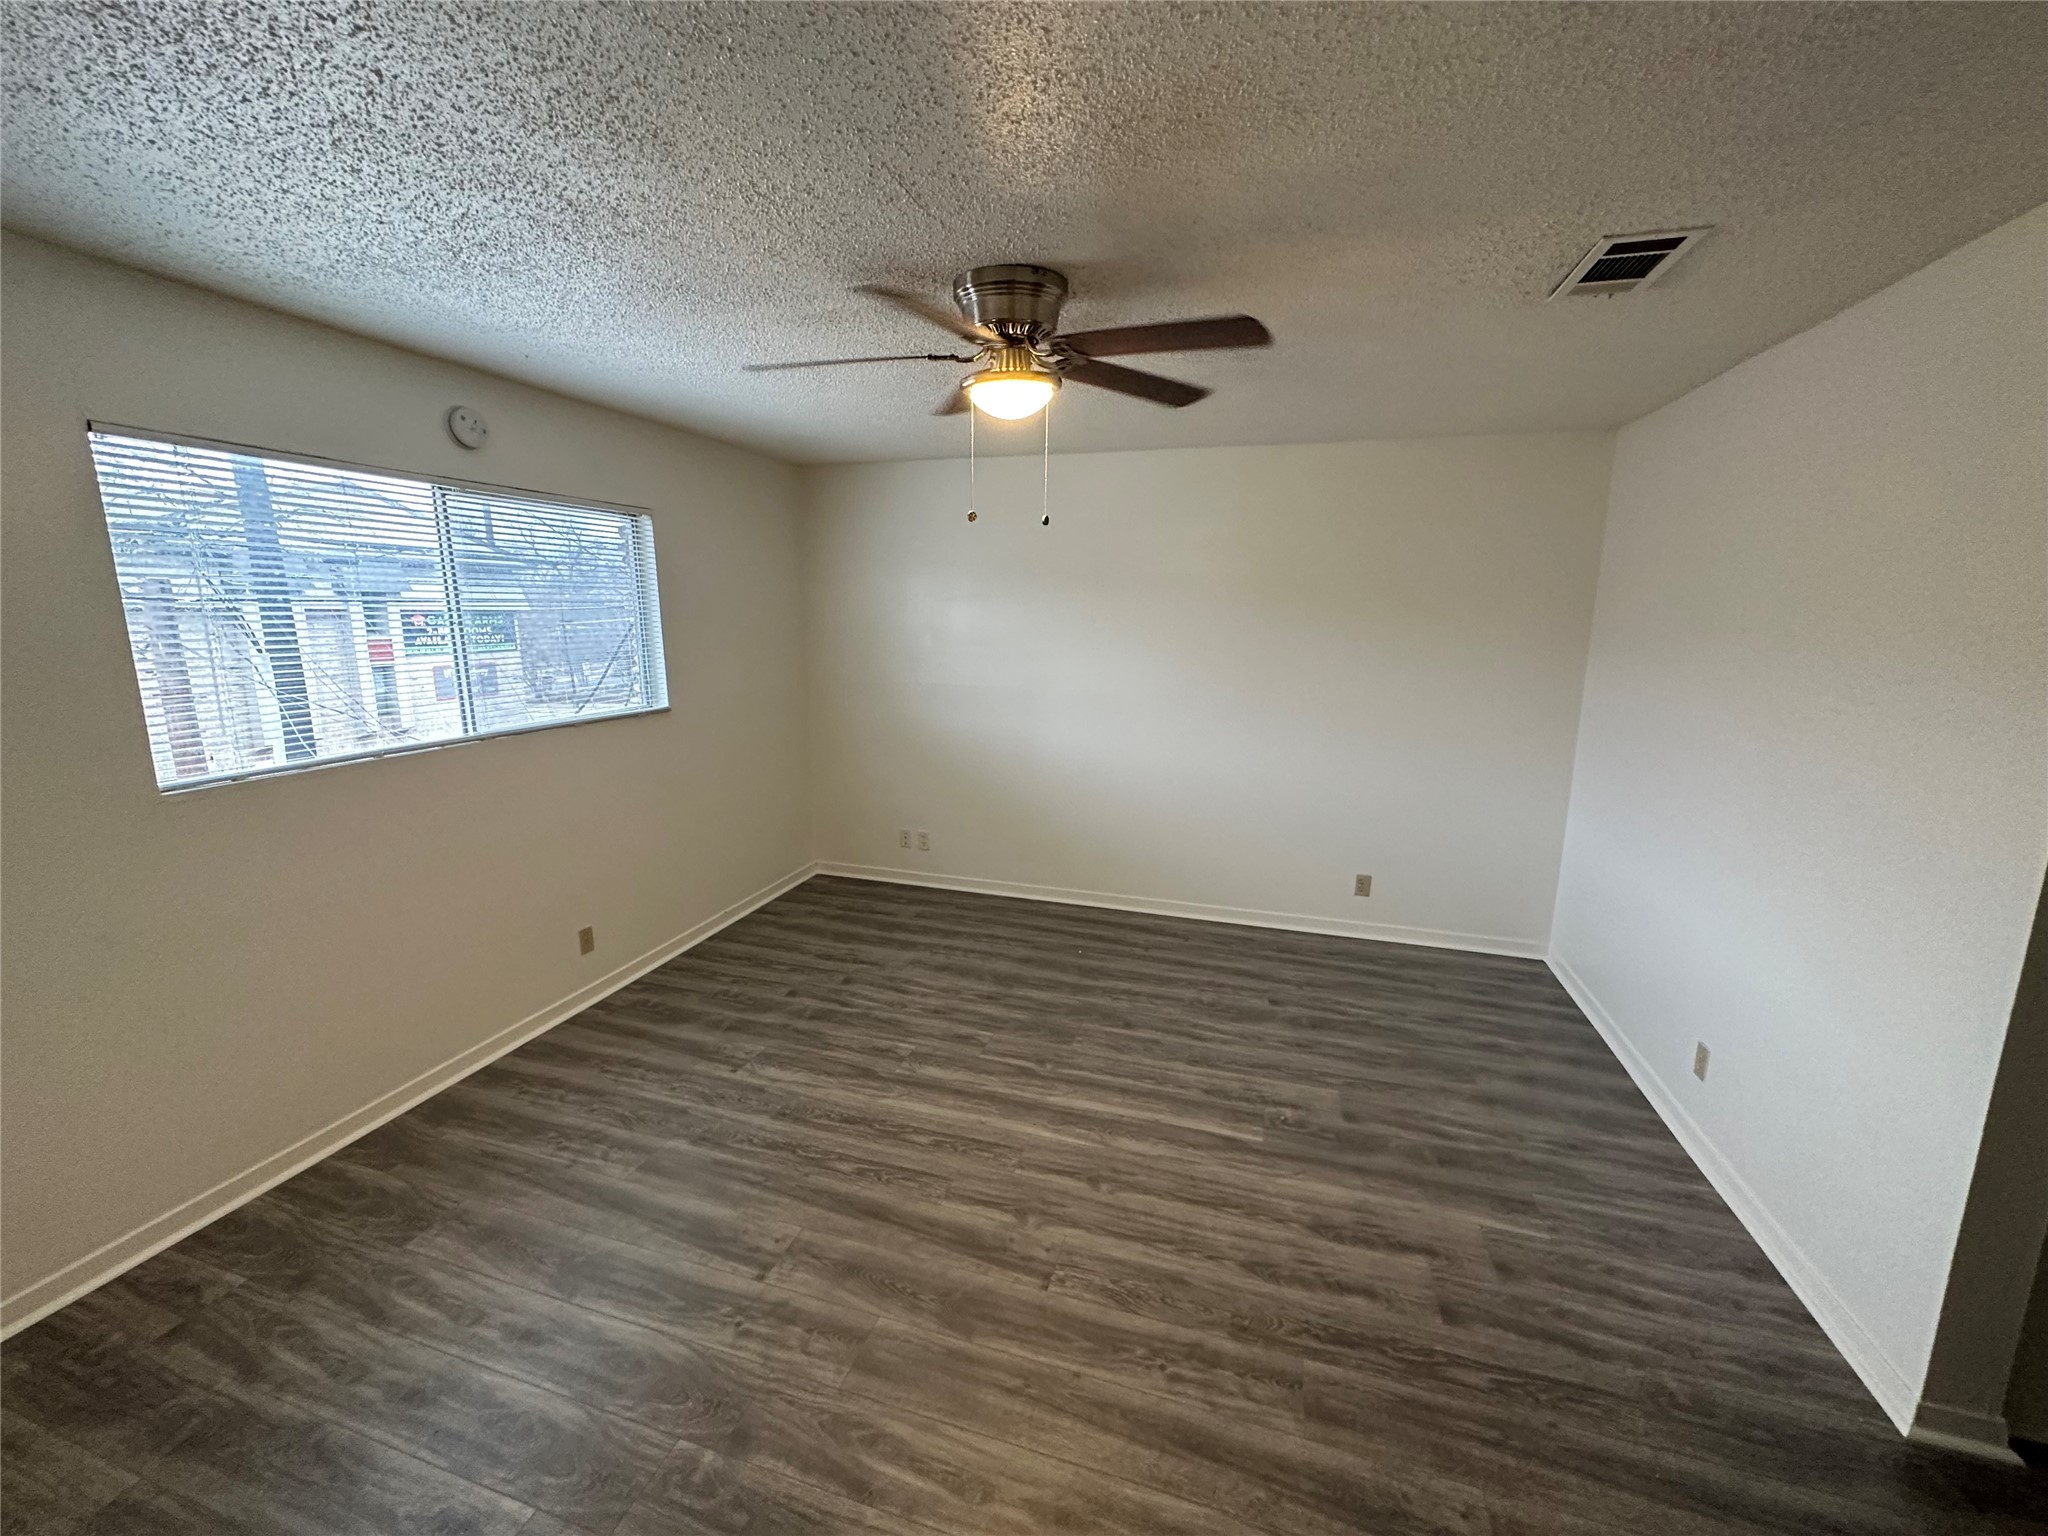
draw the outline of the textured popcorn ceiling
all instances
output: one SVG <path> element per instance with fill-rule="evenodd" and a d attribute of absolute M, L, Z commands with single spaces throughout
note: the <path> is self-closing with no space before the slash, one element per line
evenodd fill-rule
<path fill-rule="evenodd" d="M 955 373 L 936 363 L 761 376 L 738 372 L 744 361 L 945 347 L 945 338 L 847 291 L 861 281 L 913 285 L 939 295 L 954 271 L 979 262 L 1035 260 L 1071 275 L 1071 328 L 1244 309 L 1270 323 L 1273 351 L 1158 358 L 1153 366 L 1219 390 L 1182 413 L 1070 387 L 1053 420 L 1057 447 L 1099 448 L 1602 427 L 1629 420 L 2048 197 L 2048 5 L 808 5 L 87 3 L 6 5 L 5 217 L 11 226 L 226 292 L 801 459 L 854 459 L 963 453 L 966 424 L 927 415 Z M 1695 223 L 1718 227 L 1663 283 L 1633 297 L 1543 301 L 1598 234 Z"/>

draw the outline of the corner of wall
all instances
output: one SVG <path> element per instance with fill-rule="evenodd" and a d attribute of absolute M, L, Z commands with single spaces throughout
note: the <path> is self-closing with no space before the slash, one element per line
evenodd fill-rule
<path fill-rule="evenodd" d="M 793 502 L 797 526 L 797 577 L 800 596 L 798 645 L 801 674 L 802 839 L 807 858 L 814 864 L 826 856 L 823 816 L 823 785 L 820 670 L 818 660 L 817 596 L 821 585 L 818 569 L 818 524 L 823 515 L 821 478 L 830 466 L 800 462 L 792 466 L 795 474 Z"/>
<path fill-rule="evenodd" d="M 1902 1434 L 1911 1428 L 1919 1398 L 1918 1388 L 1884 1351 L 1880 1344 L 1650 1065 L 1562 953 L 1553 944 L 1546 962 L 1694 1163 L 1727 1204 Z"/>
<path fill-rule="evenodd" d="M 1916 1439 L 2005 1459 L 2002 1395 L 2048 1210 L 2048 1123 L 2008 1108 L 2048 1097 L 2048 1024 L 2022 1029 L 2026 998 L 2005 992 L 2017 971 L 2030 848 L 2039 848 L 2040 545 L 2041 281 L 2047 206 L 2005 224 L 1830 319 L 1758 355 L 1617 432 L 1550 950 L 1551 966 L 1676 1136 L 1900 1429 Z M 1713 1121 L 1749 1172 L 1746 1178 L 1650 1065 L 1691 1051 L 1689 992 L 1707 1015 L 1741 1019 L 1756 994 L 1785 1001 L 1786 1023 L 1845 1059 L 1858 1049 L 1863 997 L 1851 984 L 1801 990 L 1814 974 L 1848 975 L 1880 951 L 1901 1009 L 1877 1059 L 1894 1064 L 1859 1105 L 1930 1106 L 1925 1134 L 1909 1142 L 1797 1110 L 1856 1090 L 1799 1077 L 1788 1054 L 1756 1070 L 1789 1092 L 1746 1121 Z M 1947 862 L 1940 908 L 1983 920 L 1953 930 L 1974 947 L 1944 968 L 1914 961 L 1909 940 L 1928 931 L 1852 894 L 1875 887 L 1907 831 Z M 1811 879 L 1772 839 L 1805 812 L 1824 818 L 1829 783 L 1869 785 L 1874 744 L 1909 766 L 1882 786 L 1890 831 L 1834 837 L 1827 883 Z M 1762 930 L 1746 919 L 1772 897 L 1834 950 L 1733 950 Z M 1984 703 L 1968 734 L 1905 680 L 1914 675 L 1971 677 Z M 2014 1008 L 1977 1145 L 1971 1120 L 2008 999 Z M 1938 515 L 1956 505 L 1976 513 L 1977 543 L 1956 539 Z M 1966 1080 L 1942 1030 L 1958 1019 L 1971 1028 Z M 2039 1012 L 2048 1012 L 2039 913 L 2030 954 Z M 1886 614 L 1888 627 L 1856 632 L 1807 595 L 1843 614 Z M 2005 771 L 1972 797 L 1953 787 L 1986 763 Z M 1849 725 L 1832 744 L 1802 731 L 1831 712 Z M 1759 673 L 1823 654 L 1830 664 L 1767 679 Z M 1862 1263 L 1887 1241 L 1911 1268 Z M 1864 521 L 1909 557 L 1853 532 Z M 1773 1156 L 1750 1159 L 1749 1142 L 1769 1136 Z M 1723 850 L 1754 834 L 1738 867 Z M 1668 906 L 1630 932 L 1645 902 Z M 1606 989 L 1634 1039 L 1594 994 Z"/>
<path fill-rule="evenodd" d="M 2048 1102 L 2048 877 L 2044 880 L 1978 1145 L 1976 1161 L 1958 1230 L 1913 1431 L 2002 1450 L 2010 1435 L 2004 1414 L 2014 1365 L 2020 1351 L 2048 1223 L 2048 1119 L 2040 1108 Z"/>
<path fill-rule="evenodd" d="M 1606 447 L 1604 477 L 1600 492 L 1600 558 L 1595 567 L 1592 601 L 1587 615 L 1585 646 L 1579 660 L 1579 690 L 1574 723 L 1572 765 L 1566 782 L 1564 824 L 1560 840 L 1557 872 L 1553 884 L 1549 915 L 1542 941 L 1547 954 L 1555 957 L 1557 922 L 1574 821 L 1579 811 L 1578 791 L 1585 744 L 1585 726 L 1589 676 L 1594 641 L 1599 622 L 1599 608 L 1608 551 L 1608 531 L 1613 511 L 1614 471 L 1622 434 L 1632 422 L 1602 432 Z"/>

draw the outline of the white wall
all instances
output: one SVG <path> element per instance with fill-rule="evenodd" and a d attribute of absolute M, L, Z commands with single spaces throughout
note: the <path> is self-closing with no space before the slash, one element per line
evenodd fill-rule
<path fill-rule="evenodd" d="M 810 470 L 806 534 L 816 851 L 829 862 L 1236 910 L 1541 951 L 1549 933 L 1612 440 L 1598 434 L 1055 456 L 1051 466 L 1052 527 L 1040 528 L 1037 456 L 982 461 L 979 522 L 966 523 L 967 465 L 954 460 Z M 897 848 L 903 827 L 932 833 L 928 856 Z M 1370 899 L 1351 894 L 1359 872 L 1375 877 Z"/>
<path fill-rule="evenodd" d="M 4 246 L 5 1097 L 6 1295 L 31 1304 L 37 1282 L 722 911 L 806 861 L 795 470 L 735 449 L 10 236 Z M 156 792 L 117 587 L 84 436 L 86 418 L 652 508 L 673 708 L 665 715 L 579 726 L 173 796 Z M 456 448 L 440 418 L 458 400 L 481 407 L 494 431 L 481 453 Z M 575 929 L 595 925 L 598 953 L 578 956 Z"/>
<path fill-rule="evenodd" d="M 1554 950 L 1678 1114 L 1690 1117 L 1815 1309 L 1897 1418 L 1909 1416 L 1923 1376 L 2048 844 L 2048 208 L 2018 220 L 1625 429 L 1619 434 Z M 1714 1050 L 1708 1082 L 1688 1075 L 1696 1040 Z"/>

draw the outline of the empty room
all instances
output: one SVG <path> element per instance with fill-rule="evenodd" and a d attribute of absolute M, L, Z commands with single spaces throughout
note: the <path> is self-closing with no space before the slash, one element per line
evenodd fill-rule
<path fill-rule="evenodd" d="M 0 0 L 0 1533 L 20 1536 L 2022 1536 L 2048 1525 L 2048 4 L 629 3 L 625 0 Z"/>

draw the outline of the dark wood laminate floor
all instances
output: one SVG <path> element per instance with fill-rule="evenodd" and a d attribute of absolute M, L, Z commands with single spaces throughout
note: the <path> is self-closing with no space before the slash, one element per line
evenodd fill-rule
<path fill-rule="evenodd" d="M 1916 1450 L 1901 1442 L 1540 963 L 819 879 L 9 1342 L 4 1359 L 4 1526 L 8 1533 L 911 1533 L 1160 1532 L 1505 1536 L 1963 1533 L 2041 1530 L 2040 1480 Z"/>

